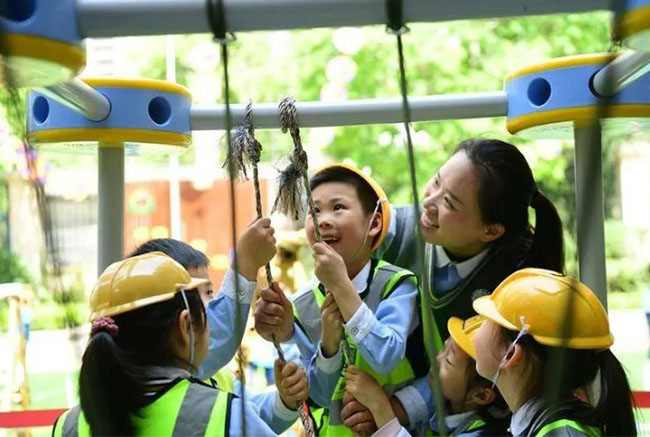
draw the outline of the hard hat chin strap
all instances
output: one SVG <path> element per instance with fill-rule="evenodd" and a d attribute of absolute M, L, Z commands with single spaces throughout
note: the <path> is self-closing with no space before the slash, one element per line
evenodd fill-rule
<path fill-rule="evenodd" d="M 522 328 L 521 328 L 516 337 L 510 344 L 507 349 L 504 355 L 500 361 L 494 376 L 491 381 L 492 381 L 492 389 L 495 388 L 502 369 L 506 364 L 511 357 L 514 351 L 515 347 L 517 343 L 522 337 L 528 333 L 529 326 L 525 322 L 524 316 L 521 316 L 520 319 Z"/>
<path fill-rule="evenodd" d="M 387 200 L 378 197 L 375 208 L 372 213 L 369 220 L 368 225 L 364 234 L 363 240 L 358 248 L 352 257 L 352 261 L 356 261 L 362 250 L 365 246 L 368 239 L 369 233 L 372 228 L 373 221 L 378 213 L 381 206 Z"/>
<path fill-rule="evenodd" d="M 188 312 L 188 318 L 190 326 L 189 327 L 190 348 L 189 357 L 189 363 L 192 368 L 194 367 L 194 341 L 193 326 L 191 317 L 191 313 L 187 298 L 185 292 L 185 290 L 181 290 L 181 294 L 186 308 Z"/>

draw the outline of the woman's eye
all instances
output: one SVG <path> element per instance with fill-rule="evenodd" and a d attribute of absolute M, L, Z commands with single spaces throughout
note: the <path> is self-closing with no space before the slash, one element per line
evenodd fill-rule
<path fill-rule="evenodd" d="M 444 197 L 444 200 L 446 204 L 450 209 L 455 210 L 455 208 L 451 201 L 450 201 L 448 197 Z"/>
<path fill-rule="evenodd" d="M 317 215 L 320 211 L 319 208 L 315 207 L 314 208 L 314 211 Z"/>
<path fill-rule="evenodd" d="M 343 209 L 343 205 L 339 204 L 336 204 L 333 209 L 335 211 Z"/>

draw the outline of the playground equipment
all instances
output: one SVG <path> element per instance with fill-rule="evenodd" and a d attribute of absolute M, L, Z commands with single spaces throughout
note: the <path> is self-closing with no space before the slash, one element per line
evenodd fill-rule
<path fill-rule="evenodd" d="M 146 92 L 141 84 L 98 79 L 65 81 L 68 76 L 61 74 L 51 81 L 26 73 L 39 70 L 24 59 L 44 59 L 44 52 L 32 53 L 22 49 L 18 35 L 52 39 L 75 48 L 84 37 L 98 37 L 205 32 L 210 29 L 203 0 L 170 1 L 62 0 L 47 3 L 8 1 L 10 12 L 0 16 L 0 26 L 9 32 L 7 54 L 2 60 L 12 71 L 21 71 L 16 80 L 18 86 L 41 86 L 29 99 L 29 138 L 37 145 L 54 142 L 96 141 L 99 145 L 100 259 L 98 268 L 102 269 L 121 255 L 121 227 L 124 148 L 115 145 L 132 142 L 181 147 L 189 142 L 190 131 L 225 127 L 224 106 L 190 106 L 188 94 L 177 85 L 149 82 Z M 601 299 L 606 303 L 606 293 L 603 214 L 602 197 L 601 147 L 601 132 L 613 134 L 645 125 L 650 109 L 650 76 L 647 71 L 650 59 L 646 53 L 631 52 L 620 56 L 598 55 L 555 60 L 525 68 L 508 76 L 504 91 L 409 98 L 411 121 L 419 121 L 506 116 L 510 133 L 540 137 L 574 136 L 576 144 L 576 189 L 581 279 L 598 292 Z M 246 2 L 225 2 L 224 9 L 228 31 L 241 31 L 374 24 L 385 22 L 384 1 L 330 0 L 299 2 L 284 0 L 269 2 L 251 0 Z M 506 0 L 484 3 L 467 0 L 445 4 L 416 0 L 404 4 L 404 21 L 440 21 L 461 18 L 481 18 L 568 12 L 580 12 L 608 8 L 608 2 L 587 1 L 537 2 Z M 338 103 L 306 102 L 297 105 L 301 126 L 305 127 L 392 123 L 402 121 L 401 99 L 373 99 Z M 645 33 L 643 14 L 647 13 L 647 1 L 630 1 L 621 28 L 630 46 Z M 276 105 L 261 103 L 254 107 L 256 128 L 278 128 L 279 124 Z M 241 122 L 245 113 L 245 105 L 231 105 L 232 122 Z M 126 134 L 118 137 L 108 134 L 109 130 Z M 128 109 L 129 117 L 121 115 L 121 108 Z M 59 28 L 61 35 L 51 34 Z"/>
<path fill-rule="evenodd" d="M 7 32 L 2 60 L 9 73 L 1 79 L 12 86 L 37 86 L 28 101 L 28 137 L 35 145 L 97 143 L 99 150 L 99 271 L 121 257 L 124 171 L 124 147 L 130 143 L 162 145 L 167 150 L 181 150 L 189 144 L 191 131 L 225 128 L 228 118 L 224 106 L 191 106 L 189 93 L 177 84 L 155 81 L 112 79 L 74 79 L 85 63 L 81 42 L 85 38 L 208 32 L 215 17 L 206 15 L 206 0 L 51 0 L 47 2 L 7 0 L 8 8 L 0 13 L 0 28 Z M 573 137 L 575 142 L 576 192 L 580 279 L 596 292 L 605 305 L 607 292 L 605 261 L 601 135 L 613 135 L 647 126 L 650 113 L 650 56 L 646 52 L 650 33 L 650 0 L 629 0 L 617 15 L 619 23 L 615 32 L 632 51 L 617 56 L 609 54 L 564 58 L 522 68 L 507 77 L 504 91 L 408 98 L 412 121 L 425 121 L 506 116 L 508 130 L 513 134 L 542 138 Z M 386 23 L 385 0 L 275 0 L 225 1 L 220 19 L 225 20 L 229 32 L 379 24 Z M 412 0 L 403 4 L 404 22 L 507 17 L 511 16 L 592 11 L 611 7 L 603 0 L 575 0 L 553 1 L 513 0 L 434 2 L 427 0 Z M 306 102 L 296 105 L 301 127 L 335 126 L 403 122 L 402 99 L 373 99 L 338 103 Z M 276 104 L 264 103 L 255 105 L 254 114 L 256 128 L 279 128 L 280 124 Z M 245 105 L 230 105 L 233 123 L 244 119 Z"/>

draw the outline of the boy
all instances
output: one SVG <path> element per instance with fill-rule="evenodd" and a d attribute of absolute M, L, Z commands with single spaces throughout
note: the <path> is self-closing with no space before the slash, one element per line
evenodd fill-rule
<path fill-rule="evenodd" d="M 198 289 L 206 309 L 206 315 L 209 322 L 211 335 L 208 354 L 200 367 L 198 376 L 203 379 L 213 377 L 220 389 L 233 393 L 241 397 L 243 386 L 225 366 L 238 348 L 250 305 L 251 296 L 246 295 L 240 298 L 240 306 L 242 325 L 239 336 L 233 334 L 235 323 L 235 298 L 232 294 L 232 277 L 234 270 L 229 269 L 224 279 L 218 298 L 214 297 L 212 282 L 199 285 Z M 257 395 L 245 394 L 258 409 L 258 414 L 274 432 L 281 433 L 294 423 L 298 415 L 293 409 L 296 402 L 304 399 L 308 390 L 303 371 L 294 363 L 287 363 L 284 367 L 275 362 L 275 374 L 279 391 L 265 392 Z M 246 263 L 255 260 L 251 250 L 255 248 L 261 255 L 257 262 L 274 254 L 274 245 L 273 230 L 268 219 L 260 219 L 253 223 L 241 236 L 237 245 L 238 257 L 247 257 L 242 264 L 242 258 L 238 258 L 239 270 L 247 274 L 240 274 L 240 288 L 252 294 L 257 283 L 247 279 L 256 277 L 252 274 L 255 262 L 247 269 Z M 163 252 L 183 266 L 193 278 L 209 279 L 208 270 L 209 260 L 205 254 L 181 241 L 166 238 L 151 240 L 141 245 L 127 257 L 131 257 L 152 252 Z"/>
<path fill-rule="evenodd" d="M 390 211 L 385 193 L 377 183 L 354 167 L 346 164 L 329 165 L 316 173 L 310 182 L 315 209 L 323 242 L 315 243 L 314 226 L 311 216 L 306 219 L 305 228 L 314 255 L 316 280 L 302 290 L 293 301 L 294 323 L 292 336 L 307 367 L 312 401 L 325 408 L 320 425 L 320 435 L 352 435 L 351 431 L 344 426 L 340 415 L 345 390 L 343 372 L 345 366 L 353 364 L 371 373 L 389 393 L 427 373 L 428 366 L 424 357 L 418 318 L 418 287 L 414 276 L 411 272 L 371 258 L 371 254 L 379 245 L 386 234 Z M 273 293 L 265 289 L 264 294 Z M 288 340 L 286 334 L 281 340 Z"/>

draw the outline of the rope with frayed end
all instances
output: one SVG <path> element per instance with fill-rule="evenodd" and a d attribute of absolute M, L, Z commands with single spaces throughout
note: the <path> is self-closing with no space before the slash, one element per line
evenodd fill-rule
<path fill-rule="evenodd" d="M 252 101 L 249 101 L 246 107 L 244 120 L 240 123 L 236 130 L 233 141 L 232 153 L 228 158 L 229 160 L 223 165 L 230 165 L 237 170 L 239 176 L 248 180 L 247 171 L 247 166 L 252 167 L 257 219 L 260 219 L 263 215 L 262 207 L 258 165 L 261 159 L 262 145 L 254 136 L 254 125 L 252 119 Z M 315 436 L 314 428 L 311 421 L 305 411 L 307 407 L 305 403 L 297 402 L 296 409 L 307 435 L 311 437 Z M 275 335 L 273 335 L 272 342 L 282 364 L 286 364 L 286 359 L 281 346 Z M 265 266 L 265 272 L 268 286 L 271 287 L 273 280 L 271 267 L 268 262 Z"/>
<path fill-rule="evenodd" d="M 278 195 L 273 207 L 272 212 L 278 211 L 297 220 L 301 217 L 303 212 L 302 199 L 303 188 L 306 195 L 310 215 L 313 221 L 314 229 L 317 242 L 322 242 L 318 221 L 315 210 L 308 178 L 308 157 L 302 145 L 298 123 L 297 113 L 294 97 L 286 96 L 279 104 L 280 125 L 283 133 L 289 132 L 294 144 L 294 150 L 289 158 L 290 164 L 280 173 Z"/>

